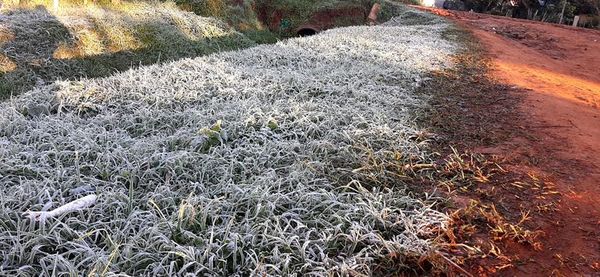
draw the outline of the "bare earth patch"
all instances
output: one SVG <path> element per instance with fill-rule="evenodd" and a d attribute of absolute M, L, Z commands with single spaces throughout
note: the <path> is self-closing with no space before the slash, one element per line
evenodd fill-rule
<path fill-rule="evenodd" d="M 503 253 L 471 267 L 480 273 L 507 275 L 547 276 L 553 274 L 598 274 L 600 259 L 600 168 L 600 75 L 598 71 L 600 64 L 600 32 L 542 23 L 469 13 L 440 10 L 429 10 L 434 13 L 449 17 L 475 35 L 482 43 L 491 69 L 487 77 L 503 85 L 506 89 L 481 90 L 487 95 L 464 100 L 470 108 L 464 111 L 472 117 L 488 119 L 479 123 L 469 123 L 474 130 L 489 123 L 496 124 L 492 131 L 501 135 L 503 139 L 467 145 L 463 148 L 478 153 L 500 157 L 504 170 L 509 172 L 496 177 L 518 174 L 515 180 L 528 185 L 518 184 L 505 192 L 473 196 L 478 200 L 493 202 L 514 216 L 520 211 L 529 212 L 526 226 L 538 232 L 536 245 L 503 242 L 497 250 Z M 548 203 L 539 203 L 523 192 L 523 188 L 547 191 L 540 196 Z M 511 118 L 507 121 L 505 115 L 497 113 L 498 105 L 513 109 Z M 503 180 L 495 180 L 495 190 L 503 190 Z M 479 88 L 478 83 L 469 81 L 472 87 Z M 488 97 L 486 102 L 476 102 L 482 97 Z M 507 99 L 513 102 L 502 105 Z"/>

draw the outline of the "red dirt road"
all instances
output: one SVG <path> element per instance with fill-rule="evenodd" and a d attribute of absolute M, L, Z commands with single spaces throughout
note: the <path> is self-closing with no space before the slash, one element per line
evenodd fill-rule
<path fill-rule="evenodd" d="M 535 139 L 531 140 L 515 139 L 494 147 L 479 149 L 480 152 L 502 153 L 510 157 L 526 157 L 530 162 L 512 165 L 512 170 L 534 171 L 552 180 L 562 195 L 556 211 L 535 219 L 537 227 L 545 234 L 540 238 L 544 249 L 538 250 L 515 247 L 510 254 L 517 255 L 526 262 L 502 271 L 492 271 L 492 275 L 543 276 L 557 275 L 572 276 L 600 276 L 600 31 L 472 13 L 432 9 L 427 10 L 449 18 L 471 31 L 483 43 L 492 63 L 492 76 L 501 82 L 524 90 L 526 95 L 519 109 L 523 116 L 523 122 L 514 122 L 514 128 L 522 128 Z"/>

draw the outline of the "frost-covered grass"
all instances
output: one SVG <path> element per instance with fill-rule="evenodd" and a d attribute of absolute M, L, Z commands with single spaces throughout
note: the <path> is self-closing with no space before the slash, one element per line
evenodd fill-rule
<path fill-rule="evenodd" d="M 441 38 L 447 23 L 405 26 L 399 19 L 383 26 L 336 28 L 311 37 L 287 40 L 280 43 L 130 70 L 107 78 L 61 83 L 29 92 L 0 106 L 0 275 L 49 275 L 61 273 L 152 275 L 198 274 L 213 275 L 347 275 L 370 274 L 392 261 L 399 267 L 413 259 L 426 256 L 436 249 L 431 239 L 446 225 L 447 216 L 431 208 L 434 200 L 414 193 L 405 178 L 393 178 L 368 169 L 381 165 L 369 163 L 393 155 L 399 162 L 427 156 L 423 144 L 411 137 L 418 132 L 415 115 L 426 105 L 426 96 L 413 93 L 425 73 L 450 65 L 446 62 L 457 47 Z M 23 212 L 49 210 L 90 194 L 97 194 L 96 205 L 46 221 L 44 225 L 27 220 Z"/>

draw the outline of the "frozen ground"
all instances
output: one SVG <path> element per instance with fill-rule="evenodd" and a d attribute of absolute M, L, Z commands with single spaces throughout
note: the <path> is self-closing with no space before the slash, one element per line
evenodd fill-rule
<path fill-rule="evenodd" d="M 25 274 L 56 274 L 60 272 L 119 273 L 134 275 L 200 274 L 213 275 L 313 275 L 370 273 L 387 257 L 418 257 L 432 251 L 434 230 L 444 227 L 447 216 L 430 208 L 431 199 L 418 199 L 401 180 L 386 187 L 374 187 L 355 178 L 367 160 L 392 153 L 422 157 L 428 155 L 417 141 L 408 139 L 417 132 L 415 116 L 426 104 L 425 96 L 413 93 L 426 73 L 444 67 L 457 47 L 441 37 L 448 25 L 440 20 L 404 25 L 401 17 L 382 26 L 333 29 L 311 37 L 292 39 L 275 44 L 131 70 L 108 78 L 61 83 L 29 92 L 0 106 L 0 275 Z M 95 206 L 39 224 L 23 217 L 23 212 L 51 209 L 91 193 L 99 196 Z"/>

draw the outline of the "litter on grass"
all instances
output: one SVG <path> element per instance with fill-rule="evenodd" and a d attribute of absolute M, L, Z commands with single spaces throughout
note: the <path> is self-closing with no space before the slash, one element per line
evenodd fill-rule
<path fill-rule="evenodd" d="M 82 210 L 95 204 L 96 200 L 96 195 L 89 195 L 82 198 L 75 200 L 50 211 L 27 211 L 23 215 L 33 221 L 44 222 L 49 218 L 53 218 L 69 213 Z"/>

